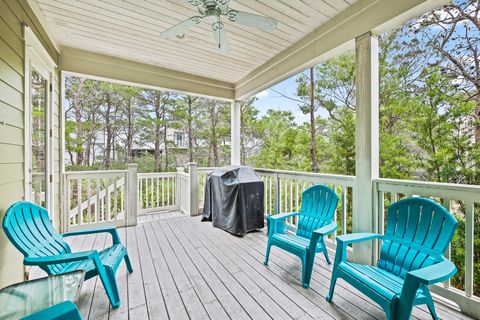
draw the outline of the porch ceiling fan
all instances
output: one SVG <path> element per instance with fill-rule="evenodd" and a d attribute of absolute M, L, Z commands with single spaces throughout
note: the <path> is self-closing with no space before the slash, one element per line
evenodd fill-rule
<path fill-rule="evenodd" d="M 200 24 L 203 19 L 212 25 L 212 34 L 218 45 L 218 49 L 223 52 L 229 52 L 229 47 L 228 40 L 224 25 L 221 21 L 221 17 L 225 16 L 229 21 L 251 27 L 255 27 L 263 31 L 270 32 L 274 31 L 277 26 L 277 21 L 273 18 L 230 9 L 229 4 L 231 0 L 186 0 L 187 3 L 196 7 L 201 15 L 194 16 L 172 27 L 161 33 L 164 38 L 171 39 L 176 38 L 181 39 L 185 38 L 187 31 L 196 25 Z"/>

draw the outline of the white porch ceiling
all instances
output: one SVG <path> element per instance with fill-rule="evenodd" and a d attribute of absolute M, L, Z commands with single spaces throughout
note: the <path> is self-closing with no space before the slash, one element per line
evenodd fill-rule
<path fill-rule="evenodd" d="M 141 62 L 231 83 L 235 83 L 353 4 L 357 0 L 231 0 L 230 8 L 272 17 L 278 20 L 278 29 L 271 33 L 225 21 L 225 27 L 228 33 L 230 45 L 230 52 L 224 54 L 217 51 L 215 42 L 211 34 L 211 26 L 204 22 L 190 30 L 186 41 L 167 40 L 159 36 L 161 32 L 190 17 L 198 14 L 197 9 L 183 0 L 36 0 L 39 8 L 55 41 L 61 45 L 125 59 Z"/>

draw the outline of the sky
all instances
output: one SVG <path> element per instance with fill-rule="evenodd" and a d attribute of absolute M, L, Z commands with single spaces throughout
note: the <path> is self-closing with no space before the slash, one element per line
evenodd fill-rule
<path fill-rule="evenodd" d="M 298 102 L 284 97 L 276 92 L 280 92 L 284 95 L 298 99 L 296 95 L 296 89 L 297 85 L 296 80 L 299 74 L 299 73 L 257 94 L 257 101 L 254 102 L 254 106 L 260 111 L 259 116 L 261 117 L 265 115 L 269 109 L 280 111 L 291 111 L 295 118 L 295 122 L 299 125 L 309 121 L 309 115 L 304 113 L 300 110 Z M 317 110 L 316 114 L 322 116 L 328 116 L 325 110 Z M 307 69 L 301 73 L 307 73 Z"/>
<path fill-rule="evenodd" d="M 260 112 L 259 117 L 264 116 L 269 108 L 278 111 L 291 111 L 295 117 L 296 124 L 301 124 L 309 120 L 309 116 L 301 112 L 298 106 L 298 102 L 288 99 L 273 91 L 271 88 L 288 96 L 295 97 L 296 95 L 296 79 L 298 75 L 295 75 L 257 94 L 257 101 L 255 101 L 254 105 Z"/>

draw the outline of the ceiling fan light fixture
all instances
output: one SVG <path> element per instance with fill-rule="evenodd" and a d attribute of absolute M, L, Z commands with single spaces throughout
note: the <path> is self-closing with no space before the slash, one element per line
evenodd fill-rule
<path fill-rule="evenodd" d="M 177 34 L 176 37 L 177 40 L 181 40 L 182 41 L 186 39 L 187 37 L 185 33 L 180 33 L 182 34 Z"/>

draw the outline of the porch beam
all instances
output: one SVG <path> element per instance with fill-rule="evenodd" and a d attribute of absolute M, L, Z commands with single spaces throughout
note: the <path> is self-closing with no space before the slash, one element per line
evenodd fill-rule
<path fill-rule="evenodd" d="M 150 87 L 154 89 L 162 89 L 190 93 L 196 95 L 226 99 L 234 99 L 234 84 L 157 66 L 128 60 L 68 47 L 61 47 L 60 62 L 60 70 L 101 80 L 112 80 L 129 85 L 139 85 L 143 87 Z"/>
<path fill-rule="evenodd" d="M 356 100 L 356 129 L 355 133 L 356 153 L 356 176 L 353 194 L 353 232 L 374 232 L 374 198 L 373 179 L 379 178 L 379 62 L 378 37 L 369 32 L 355 39 L 355 68 L 356 82 L 355 86 Z M 354 246 L 354 259 L 358 262 L 369 264 L 373 263 L 374 247 L 372 242 L 366 242 Z"/>
<path fill-rule="evenodd" d="M 240 151 L 241 147 L 240 137 L 241 133 L 241 102 L 237 100 L 231 102 L 231 165 L 241 165 L 241 155 Z"/>

